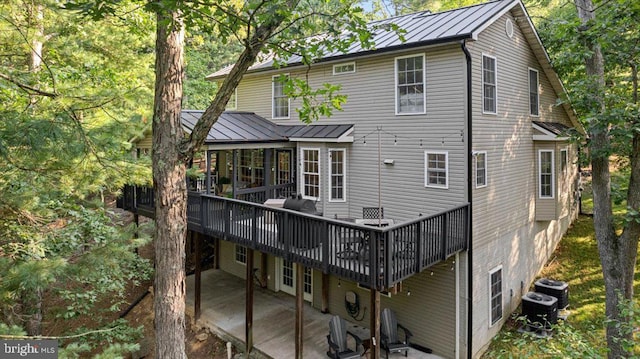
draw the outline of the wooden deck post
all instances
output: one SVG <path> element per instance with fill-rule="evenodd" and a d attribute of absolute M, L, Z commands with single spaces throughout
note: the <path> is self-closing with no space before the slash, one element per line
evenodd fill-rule
<path fill-rule="evenodd" d="M 325 314 L 329 312 L 329 289 L 330 285 L 329 280 L 330 276 L 326 273 L 322 273 L 322 286 L 321 291 L 322 291 L 321 295 L 322 297 L 321 308 L 321 312 Z"/>
<path fill-rule="evenodd" d="M 246 287 L 245 310 L 245 334 L 246 346 L 245 353 L 246 357 L 248 359 L 253 346 L 253 303 L 254 297 L 253 274 L 253 270 L 254 250 L 250 248 L 247 248 L 246 267 L 246 279 L 245 283 Z"/>
<path fill-rule="evenodd" d="M 304 292 L 304 266 L 299 263 L 295 263 L 296 277 L 296 300 L 295 333 L 295 359 L 303 359 L 303 325 L 304 327 L 303 318 Z"/>
<path fill-rule="evenodd" d="M 370 292 L 371 295 L 370 298 L 371 313 L 370 322 L 371 344 L 370 349 L 370 358 L 375 359 L 380 359 L 380 292 L 376 289 L 372 288 Z"/>
<path fill-rule="evenodd" d="M 202 243 L 203 237 L 198 233 L 193 231 L 193 238 L 195 242 L 195 272 L 194 301 L 194 305 L 195 321 L 199 320 L 201 312 L 201 283 L 202 265 L 201 267 L 202 259 Z"/>
<path fill-rule="evenodd" d="M 260 278 L 261 286 L 262 288 L 266 288 L 268 285 L 268 274 L 267 270 L 268 264 L 268 257 L 266 253 L 262 252 L 261 253 L 260 274 L 261 274 Z"/>
<path fill-rule="evenodd" d="M 214 241 L 214 252 L 213 269 L 220 269 L 220 252 L 221 254 L 220 247 L 220 238 L 215 238 Z"/>

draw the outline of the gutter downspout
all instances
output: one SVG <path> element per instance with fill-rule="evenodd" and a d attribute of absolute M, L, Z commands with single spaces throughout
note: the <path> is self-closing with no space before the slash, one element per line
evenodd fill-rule
<path fill-rule="evenodd" d="M 469 205 L 468 224 L 468 238 L 467 261 L 467 343 L 467 358 L 472 359 L 472 347 L 473 329 L 472 324 L 473 320 L 472 309 L 473 301 L 472 295 L 473 291 L 472 270 L 473 247 L 472 234 L 472 182 L 472 99 L 472 62 L 471 55 L 466 46 L 466 40 L 461 40 L 461 48 L 465 55 L 466 60 L 467 82 L 467 144 L 468 148 L 467 159 L 467 193 Z"/>

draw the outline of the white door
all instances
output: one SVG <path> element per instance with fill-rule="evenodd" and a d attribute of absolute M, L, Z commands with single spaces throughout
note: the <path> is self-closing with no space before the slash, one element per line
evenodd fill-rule
<path fill-rule="evenodd" d="M 295 296 L 296 292 L 296 274 L 295 265 L 293 262 L 280 258 L 279 261 L 279 289 L 291 295 Z M 311 269 L 305 267 L 303 283 L 304 300 L 311 302 L 312 300 L 312 273 Z"/>

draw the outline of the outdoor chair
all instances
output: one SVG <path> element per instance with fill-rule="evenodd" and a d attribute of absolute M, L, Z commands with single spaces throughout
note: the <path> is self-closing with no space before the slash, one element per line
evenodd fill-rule
<path fill-rule="evenodd" d="M 410 340 L 412 333 L 406 328 L 398 323 L 397 322 L 395 314 L 391 309 L 385 308 L 381 314 L 381 347 L 386 351 L 386 358 L 390 357 L 388 353 L 403 352 L 406 358 L 410 347 Z M 398 329 L 402 329 L 404 332 L 404 341 L 400 340 Z"/>
<path fill-rule="evenodd" d="M 344 319 L 339 316 L 333 316 L 329 323 L 329 335 L 327 335 L 327 339 L 329 346 L 329 350 L 327 354 L 330 358 L 337 359 L 346 359 L 359 358 L 364 352 L 364 348 L 362 344 L 362 340 L 357 336 L 347 330 L 346 323 Z M 353 350 L 348 348 L 348 339 L 347 335 L 350 335 L 355 341 L 355 349 Z"/>

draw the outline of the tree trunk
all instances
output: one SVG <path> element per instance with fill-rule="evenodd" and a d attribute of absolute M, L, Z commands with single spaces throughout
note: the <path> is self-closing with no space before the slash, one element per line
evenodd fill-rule
<path fill-rule="evenodd" d="M 31 40 L 31 53 L 29 57 L 29 71 L 36 73 L 41 69 L 42 63 L 42 56 L 44 32 L 44 7 L 42 4 L 32 3 L 29 8 L 30 22 L 32 22 L 32 26 L 35 31 Z"/>
<path fill-rule="evenodd" d="M 186 212 L 186 163 L 178 151 L 178 143 L 184 137 L 180 117 L 184 69 L 183 53 L 184 39 L 184 31 L 180 12 L 159 13 L 157 18 L 156 62 L 155 67 L 156 74 L 153 127 L 153 178 L 154 182 L 156 223 L 155 236 L 155 259 L 156 263 L 154 307 L 155 315 L 156 348 L 155 357 L 165 359 L 186 358 L 185 343 L 185 241 L 187 229 Z"/>
<path fill-rule="evenodd" d="M 629 357 L 632 353 L 626 351 L 622 339 L 633 340 L 632 333 L 621 330 L 619 323 L 628 324 L 630 319 L 621 313 L 620 299 L 633 300 L 633 282 L 640 229 L 640 225 L 632 221 L 625 224 L 623 235 L 619 236 L 615 233 L 614 219 L 612 210 L 609 153 L 611 142 L 609 135 L 609 124 L 601 119 L 606 110 L 604 98 L 605 81 L 604 72 L 604 60 L 600 46 L 595 38 L 591 37 L 587 30 L 593 25 L 595 18 L 594 6 L 591 0 L 575 0 L 578 15 L 582 23 L 581 30 L 584 30 L 585 45 L 591 52 L 591 56 L 585 59 L 586 76 L 593 81 L 591 90 L 594 101 L 591 115 L 597 119 L 588 123 L 588 131 L 590 139 L 589 146 L 592 168 L 592 180 L 594 211 L 594 222 L 595 234 L 604 277 L 606 300 L 606 315 L 609 320 L 606 329 L 607 342 L 609 350 L 608 358 Z M 640 159 L 638 153 L 640 149 L 640 136 L 635 132 L 631 159 L 632 174 L 628 192 L 628 205 L 637 210 L 640 203 Z"/>

